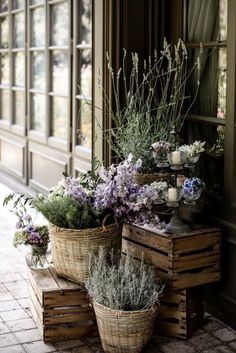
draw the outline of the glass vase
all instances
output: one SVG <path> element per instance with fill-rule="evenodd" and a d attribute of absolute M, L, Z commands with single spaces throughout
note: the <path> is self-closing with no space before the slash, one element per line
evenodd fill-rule
<path fill-rule="evenodd" d="M 189 154 L 186 155 L 186 162 L 184 163 L 184 167 L 187 168 L 194 168 L 196 163 L 198 162 L 200 155 L 200 153 L 197 154 L 193 156 Z"/>
<path fill-rule="evenodd" d="M 26 262 L 29 267 L 33 269 L 45 269 L 49 267 L 50 262 L 47 257 L 47 252 L 48 246 L 41 247 L 33 245 L 31 247 L 30 245 L 30 250 L 26 255 Z"/>
<path fill-rule="evenodd" d="M 198 188 L 200 189 L 195 190 L 191 193 L 185 193 L 185 192 L 183 193 L 184 203 L 190 205 L 196 205 L 196 201 L 200 198 L 201 194 L 202 194 L 203 188 Z"/>

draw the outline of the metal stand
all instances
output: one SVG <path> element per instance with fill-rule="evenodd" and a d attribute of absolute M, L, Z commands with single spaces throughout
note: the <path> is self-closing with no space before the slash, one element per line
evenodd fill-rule
<path fill-rule="evenodd" d="M 182 220 L 180 218 L 178 214 L 178 208 L 175 208 L 173 211 L 173 215 L 171 218 L 170 222 L 166 225 L 165 230 L 165 232 L 172 234 L 177 233 L 181 233 L 188 232 L 190 229 L 188 225 L 184 224 Z"/>

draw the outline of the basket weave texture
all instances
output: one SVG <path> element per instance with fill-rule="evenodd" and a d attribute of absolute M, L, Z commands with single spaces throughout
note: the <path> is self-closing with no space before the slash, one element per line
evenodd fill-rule
<path fill-rule="evenodd" d="M 83 229 L 82 230 L 61 228 L 49 223 L 49 234 L 51 242 L 53 261 L 56 272 L 59 276 L 78 283 L 84 283 L 88 277 L 89 273 L 89 260 L 90 254 L 97 254 L 101 245 L 106 249 L 112 249 L 119 250 L 121 247 L 121 238 L 122 226 L 116 222 L 110 225 L 97 228 Z"/>
<path fill-rule="evenodd" d="M 135 174 L 133 177 L 133 182 L 139 185 L 149 185 L 154 182 L 166 181 L 169 179 L 170 175 L 169 173 L 157 173 L 155 174 Z"/>
<path fill-rule="evenodd" d="M 123 311 L 113 310 L 103 306 L 93 301 L 93 306 L 95 311 L 99 333 L 104 351 L 108 353 L 137 353 L 141 352 L 148 341 L 151 337 L 158 310 L 158 307 L 146 310 L 136 311 Z"/>

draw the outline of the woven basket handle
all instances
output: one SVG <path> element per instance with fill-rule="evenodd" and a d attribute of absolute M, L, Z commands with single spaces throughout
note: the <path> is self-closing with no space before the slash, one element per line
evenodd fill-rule
<path fill-rule="evenodd" d="M 106 231 L 106 222 L 109 217 L 113 217 L 118 228 L 119 224 L 117 219 L 114 215 L 110 214 L 107 214 L 104 218 L 102 222 L 102 225 L 103 231 Z"/>

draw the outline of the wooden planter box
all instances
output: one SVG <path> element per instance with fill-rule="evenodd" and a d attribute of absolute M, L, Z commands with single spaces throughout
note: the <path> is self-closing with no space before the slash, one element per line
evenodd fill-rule
<path fill-rule="evenodd" d="M 40 331 L 45 342 L 53 342 L 74 339 L 87 335 L 91 335 L 97 331 L 95 316 L 84 288 L 79 285 L 63 279 L 58 278 L 52 266 L 48 269 L 44 270 L 33 270 L 29 269 L 29 296 L 30 308 L 34 319 L 37 324 Z"/>
<path fill-rule="evenodd" d="M 217 281 L 220 280 L 220 253 L 221 233 L 219 228 L 204 228 L 186 233 L 178 234 L 167 234 L 160 231 L 158 232 L 132 225 L 125 224 L 123 228 L 122 238 L 122 250 L 124 254 L 128 252 L 136 258 L 141 259 L 143 255 L 145 261 L 149 262 L 155 266 L 157 275 L 172 289 L 183 289 Z"/>
<path fill-rule="evenodd" d="M 204 314 L 202 292 L 201 288 L 197 287 L 179 291 L 175 291 L 169 290 L 164 291 L 164 295 L 160 299 L 160 310 L 157 319 L 154 331 L 157 335 L 160 335 L 184 339 L 188 339 L 196 330 L 202 327 L 203 323 Z"/>

